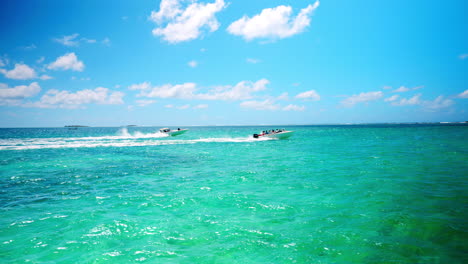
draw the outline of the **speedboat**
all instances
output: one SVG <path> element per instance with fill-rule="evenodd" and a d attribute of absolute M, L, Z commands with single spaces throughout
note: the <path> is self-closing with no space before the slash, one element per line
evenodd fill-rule
<path fill-rule="evenodd" d="M 188 131 L 188 129 L 182 129 L 178 128 L 177 130 L 172 130 L 168 128 L 162 128 L 158 131 L 161 133 L 167 134 L 167 135 L 171 136 L 175 136 L 180 135 Z"/>
<path fill-rule="evenodd" d="M 253 134 L 253 137 L 256 138 L 265 138 L 282 139 L 286 139 L 292 136 L 293 132 L 294 131 L 288 131 L 284 129 L 275 130 L 271 130 L 263 131 L 261 133 L 257 134 Z"/>

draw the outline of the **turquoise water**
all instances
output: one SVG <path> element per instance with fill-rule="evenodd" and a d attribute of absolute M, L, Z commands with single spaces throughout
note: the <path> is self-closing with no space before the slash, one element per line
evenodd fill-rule
<path fill-rule="evenodd" d="M 0 129 L 0 259 L 2 263 L 232 263 L 467 263 L 468 139 L 468 125 L 364 125 L 360 126 L 295 126 L 286 128 L 296 133 L 288 140 L 253 140 L 250 135 L 271 127 L 193 127 L 184 135 L 169 138 L 157 133 L 157 127 L 103 128 L 80 128 L 74 131 L 63 128 Z"/>

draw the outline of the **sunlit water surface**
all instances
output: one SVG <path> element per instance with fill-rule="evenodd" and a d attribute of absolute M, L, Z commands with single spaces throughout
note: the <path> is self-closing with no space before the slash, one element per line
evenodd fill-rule
<path fill-rule="evenodd" d="M 159 263 L 467 263 L 468 139 L 468 125 L 363 125 L 359 126 L 295 126 L 286 128 L 296 133 L 288 140 L 256 140 L 250 134 L 274 127 L 190 127 L 187 133 L 174 138 L 159 133 L 157 127 L 101 128 L 82 128 L 71 130 L 64 128 L 0 129 L 0 259 L 2 263 L 121 263 L 136 262 Z"/>

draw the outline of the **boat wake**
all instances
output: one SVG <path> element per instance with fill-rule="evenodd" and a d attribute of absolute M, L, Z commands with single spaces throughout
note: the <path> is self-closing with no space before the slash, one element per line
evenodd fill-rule
<path fill-rule="evenodd" d="M 157 132 L 144 134 L 145 133 L 137 132 L 129 133 L 126 128 L 122 128 L 115 136 L 87 137 L 68 137 L 46 138 L 34 138 L 12 139 L 0 139 L 0 150 L 19 150 L 42 149 L 67 148 L 84 148 L 107 147 L 130 147 L 153 146 L 190 144 L 205 143 L 243 143 L 273 140 L 268 138 L 262 139 L 255 139 L 251 137 L 227 138 L 210 138 L 188 139 L 174 139 L 166 134 Z"/>

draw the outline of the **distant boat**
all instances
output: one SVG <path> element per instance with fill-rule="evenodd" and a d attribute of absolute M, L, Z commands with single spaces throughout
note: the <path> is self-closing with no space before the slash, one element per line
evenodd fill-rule
<path fill-rule="evenodd" d="M 158 131 L 161 133 L 164 133 L 169 135 L 170 136 L 175 136 L 180 135 L 188 131 L 188 129 L 182 129 L 178 128 L 177 130 L 172 130 L 168 128 L 162 128 Z"/>
<path fill-rule="evenodd" d="M 291 137 L 294 132 L 292 131 L 288 131 L 284 129 L 278 129 L 276 130 L 270 130 L 262 131 L 261 133 L 257 134 L 253 134 L 253 137 L 256 138 L 267 138 L 282 139 L 286 139 L 290 137 Z"/>

